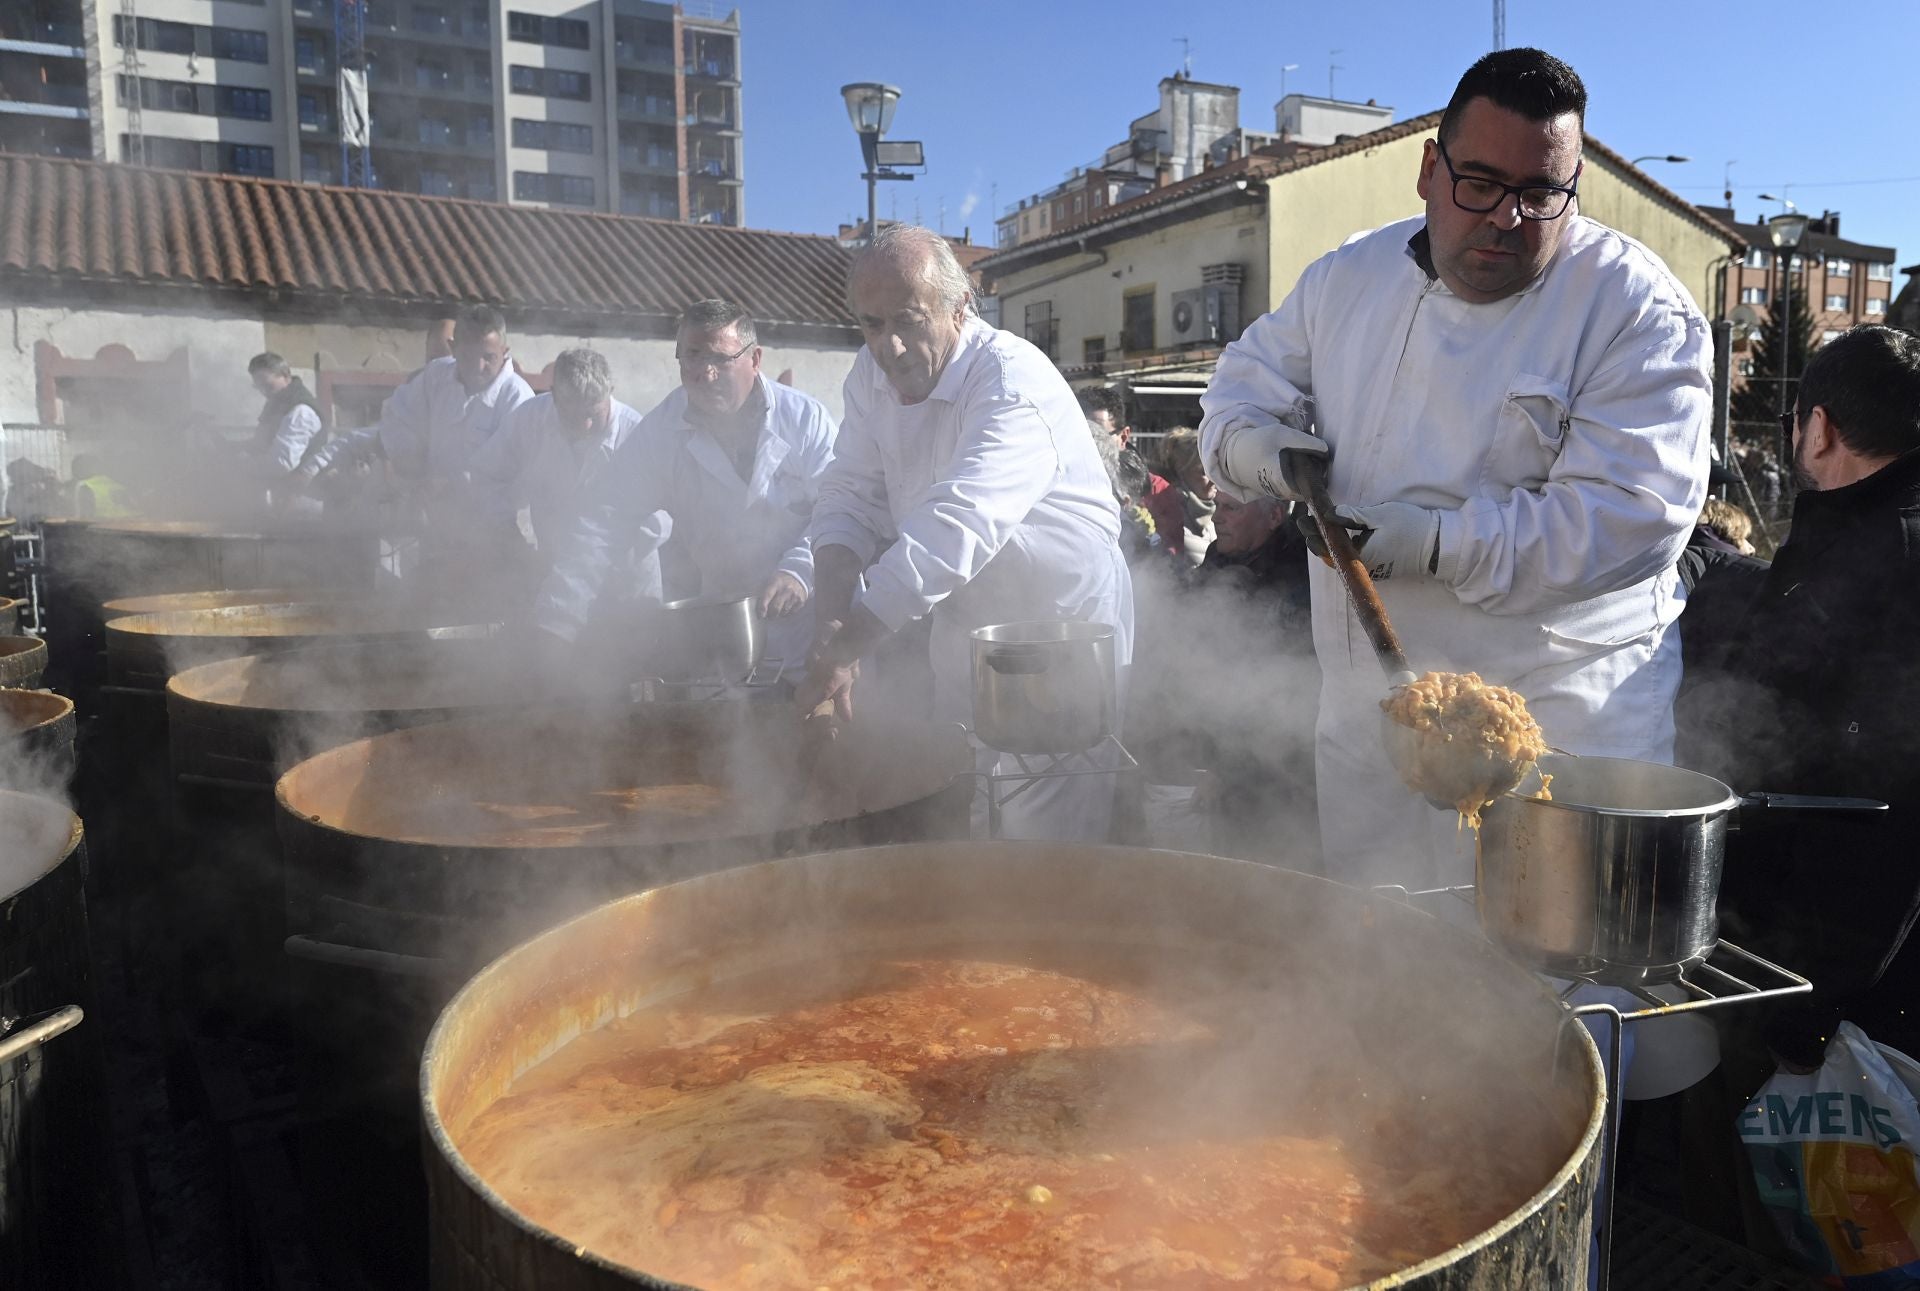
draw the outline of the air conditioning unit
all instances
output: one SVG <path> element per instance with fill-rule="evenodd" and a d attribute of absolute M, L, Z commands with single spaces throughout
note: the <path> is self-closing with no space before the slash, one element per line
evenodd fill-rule
<path fill-rule="evenodd" d="M 1236 283 L 1218 283 L 1176 292 L 1171 297 L 1173 342 L 1177 345 L 1223 345 L 1237 338 L 1241 332 L 1240 311 L 1240 285 Z"/>
<path fill-rule="evenodd" d="M 1210 339 L 1207 330 L 1207 288 L 1194 288 L 1173 293 L 1171 299 L 1172 339 L 1175 345 L 1200 344 Z"/>

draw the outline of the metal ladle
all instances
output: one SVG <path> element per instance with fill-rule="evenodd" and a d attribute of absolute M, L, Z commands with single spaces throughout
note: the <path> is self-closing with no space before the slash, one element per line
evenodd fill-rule
<path fill-rule="evenodd" d="M 1390 761 L 1404 782 L 1438 808 L 1451 811 L 1483 790 L 1495 799 L 1516 787 L 1534 763 L 1498 759 L 1490 751 L 1479 750 L 1477 756 L 1462 758 L 1458 749 L 1449 749 L 1444 756 L 1429 757 L 1439 739 L 1402 724 L 1384 710 L 1381 714 L 1382 741 Z M 1310 511 L 1328 554 L 1388 680 L 1390 692 L 1412 683 L 1416 678 L 1358 548 L 1348 530 L 1335 517 L 1322 464 L 1312 460 L 1300 469 Z M 1441 796 L 1456 789 L 1451 798 Z"/>

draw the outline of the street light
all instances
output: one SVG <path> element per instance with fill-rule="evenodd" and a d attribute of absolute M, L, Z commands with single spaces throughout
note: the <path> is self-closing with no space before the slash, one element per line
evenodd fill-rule
<path fill-rule="evenodd" d="M 841 89 L 851 123 L 859 136 L 866 169 L 863 175 L 868 187 L 867 239 L 870 243 L 877 232 L 877 181 L 882 180 L 911 180 L 914 176 L 893 168 L 897 166 L 924 166 L 924 152 L 919 142 L 880 143 L 890 127 L 901 92 L 898 87 L 874 82 L 845 84 Z"/>
<path fill-rule="evenodd" d="M 1691 157 L 1679 155 L 1647 155 L 1631 159 L 1630 164 L 1637 165 L 1650 161 L 1659 161 L 1677 164 L 1691 162 Z"/>
<path fill-rule="evenodd" d="M 1788 388 L 1791 378 L 1791 269 L 1795 251 L 1808 227 L 1810 218 L 1792 208 L 1792 204 L 1776 197 L 1770 199 L 1783 201 L 1789 210 L 1768 219 L 1768 232 L 1777 257 L 1782 262 L 1782 281 L 1781 374 L 1777 404 L 1778 411 L 1783 414 L 1789 411 Z M 1792 444 L 1783 426 L 1780 460 L 1784 467 L 1790 467 Z"/>

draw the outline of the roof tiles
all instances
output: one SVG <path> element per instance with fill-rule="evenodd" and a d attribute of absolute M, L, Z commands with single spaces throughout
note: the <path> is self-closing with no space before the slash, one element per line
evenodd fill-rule
<path fill-rule="evenodd" d="M 485 301 L 515 310 L 589 321 L 636 316 L 671 317 L 693 298 L 722 295 L 737 301 L 763 323 L 852 330 L 843 292 L 850 253 L 831 238 L 313 185 L 0 153 L 0 280 L 276 293 L 283 297 L 353 298 L 401 307 Z"/>

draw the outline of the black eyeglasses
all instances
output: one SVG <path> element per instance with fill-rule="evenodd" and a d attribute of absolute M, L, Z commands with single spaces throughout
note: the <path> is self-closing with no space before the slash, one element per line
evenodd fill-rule
<path fill-rule="evenodd" d="M 1540 222 L 1552 221 L 1563 215 L 1577 193 L 1577 184 L 1584 167 L 1583 160 L 1576 168 L 1575 175 L 1567 186 L 1536 185 L 1514 186 L 1486 177 L 1460 174 L 1454 167 L 1444 143 L 1436 138 L 1436 145 L 1452 180 L 1454 205 L 1465 211 L 1487 213 L 1499 208 L 1510 196 L 1518 199 L 1518 212 L 1522 219 Z"/>
<path fill-rule="evenodd" d="M 732 354 L 722 354 L 714 352 L 679 354 L 674 355 L 681 368 L 690 369 L 705 368 L 715 370 L 725 366 L 738 359 L 752 349 L 757 342 L 749 342 Z"/>

